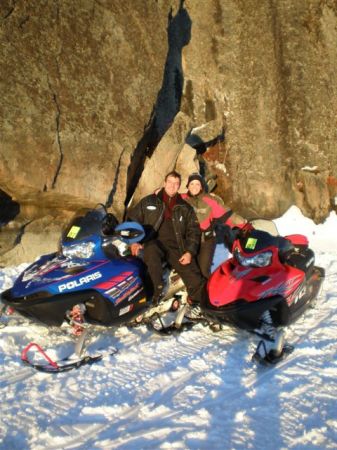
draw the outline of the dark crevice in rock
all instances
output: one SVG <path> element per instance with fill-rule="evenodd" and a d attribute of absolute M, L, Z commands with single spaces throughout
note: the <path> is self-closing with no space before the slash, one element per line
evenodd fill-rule
<path fill-rule="evenodd" d="M 223 27 L 224 20 L 221 2 L 218 0 L 215 1 L 213 17 L 214 17 L 215 24 L 219 26 L 223 36 L 224 32 Z"/>
<path fill-rule="evenodd" d="M 57 181 L 58 176 L 60 172 L 63 160 L 63 153 L 61 140 L 60 135 L 60 124 L 61 112 L 59 104 L 57 98 L 56 94 L 54 94 L 53 97 L 56 107 L 57 111 L 56 118 L 56 127 L 57 139 L 60 156 L 59 161 L 54 178 L 52 184 L 52 189 L 54 189 Z"/>
<path fill-rule="evenodd" d="M 10 6 L 8 10 L 3 17 L 3 21 L 4 20 L 10 17 L 14 11 L 16 6 L 16 0 L 12 2 L 12 6 Z"/>
<path fill-rule="evenodd" d="M 137 145 L 132 155 L 130 163 L 127 172 L 126 194 L 125 205 L 127 207 L 133 195 L 144 168 L 144 165 L 147 154 L 151 154 L 159 141 L 154 124 L 153 111 L 149 122 L 145 128 L 143 136 Z"/>
<path fill-rule="evenodd" d="M 216 109 L 214 101 L 209 99 L 205 101 L 205 118 L 206 122 L 208 122 L 216 119 L 217 117 Z"/>
<path fill-rule="evenodd" d="M 127 206 L 136 188 L 144 168 L 146 157 L 151 158 L 156 147 L 163 136 L 169 128 L 180 109 L 184 82 L 182 64 L 182 48 L 190 43 L 192 22 L 188 13 L 184 6 L 184 0 L 181 0 L 177 14 L 173 17 L 171 9 L 168 19 L 168 51 L 166 60 L 162 85 L 148 123 L 144 130 L 144 134 L 138 143 L 133 153 L 127 175 L 127 191 L 125 205 Z"/>
<path fill-rule="evenodd" d="M 18 215 L 20 211 L 20 206 L 18 202 L 13 201 L 11 197 L 5 192 L 0 189 L 0 227 L 4 226 L 5 225 L 11 221 Z"/>
<path fill-rule="evenodd" d="M 60 1 L 56 0 L 55 4 L 56 6 L 56 18 L 58 24 L 60 20 L 60 11 L 59 2 Z"/>
<path fill-rule="evenodd" d="M 22 237 L 24 235 L 26 226 L 27 226 L 33 221 L 31 220 L 29 221 L 20 227 L 19 231 L 16 237 L 14 242 L 14 246 L 15 246 L 21 243 Z"/>
<path fill-rule="evenodd" d="M 194 104 L 194 99 L 193 84 L 191 80 L 187 80 L 185 84 L 184 103 L 182 106 L 182 110 L 183 112 L 194 120 L 195 119 Z"/>
<path fill-rule="evenodd" d="M 53 90 L 49 80 L 48 79 L 48 84 L 51 91 L 53 100 L 56 108 L 56 138 L 58 146 L 59 152 L 59 160 L 53 180 L 51 187 L 54 189 L 56 185 L 57 179 L 61 169 L 64 155 L 63 154 L 62 144 L 60 134 L 60 126 L 61 114 L 61 110 L 56 93 Z"/>
<path fill-rule="evenodd" d="M 280 96 L 278 111 L 278 120 L 280 125 L 281 131 L 280 135 L 282 147 L 285 151 L 288 146 L 287 142 L 289 134 L 289 129 L 287 107 L 287 100 L 289 93 L 289 87 L 287 81 L 289 75 L 287 72 L 284 55 L 284 44 L 281 32 L 281 27 L 280 20 L 277 8 L 277 2 L 273 0 L 270 2 L 272 30 L 274 37 L 274 49 L 276 64 L 278 72 L 278 81 Z"/>
<path fill-rule="evenodd" d="M 3 17 L 3 19 L 7 19 L 13 12 L 15 8 L 13 6 Z"/>
<path fill-rule="evenodd" d="M 117 189 L 119 176 L 120 172 L 121 163 L 123 155 L 125 152 L 125 148 L 121 153 L 119 158 L 116 170 L 115 178 L 113 182 L 112 188 L 106 202 L 105 206 L 108 208 L 109 208 L 112 206 L 115 194 Z"/>

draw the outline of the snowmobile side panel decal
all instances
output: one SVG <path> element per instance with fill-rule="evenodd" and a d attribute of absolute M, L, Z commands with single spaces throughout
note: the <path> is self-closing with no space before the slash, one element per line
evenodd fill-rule
<path fill-rule="evenodd" d="M 303 280 L 303 275 L 297 275 L 292 278 L 280 283 L 276 286 L 264 291 L 260 298 L 265 298 L 277 295 L 287 296 L 295 287 L 297 285 Z"/>
<path fill-rule="evenodd" d="M 66 281 L 70 282 L 75 279 L 78 283 L 78 277 L 84 278 L 89 275 L 94 271 L 100 269 L 100 273 L 108 269 L 104 267 L 112 263 L 108 260 L 98 260 L 87 262 L 77 267 L 83 268 L 80 273 L 74 274 L 66 270 L 69 268 L 64 266 L 64 260 L 61 265 L 60 263 L 50 271 L 50 265 L 47 270 L 41 277 L 40 273 L 24 283 L 23 278 L 26 272 L 23 273 L 20 281 L 20 277 L 14 288 L 14 296 L 28 295 L 35 291 L 36 287 L 45 289 L 52 294 L 57 294 L 64 291 L 64 287 L 62 291 L 59 290 L 60 282 L 63 281 L 63 284 L 67 284 Z M 76 287 L 75 285 L 71 288 L 82 286 L 79 283 Z"/>
<path fill-rule="evenodd" d="M 120 316 L 128 313 L 133 307 L 133 305 L 129 305 L 125 307 L 120 309 L 119 314 Z"/>
<path fill-rule="evenodd" d="M 58 256 L 50 260 L 49 258 L 44 264 L 41 265 L 41 260 L 35 263 L 27 269 L 24 272 L 22 276 L 22 281 L 25 282 L 30 280 L 39 276 L 40 278 L 48 273 L 61 267 L 61 264 L 63 260 L 64 259 Z"/>
<path fill-rule="evenodd" d="M 237 280 L 239 280 L 247 276 L 252 270 L 251 268 L 246 269 L 242 270 L 242 268 L 235 268 L 232 273 L 229 277 L 229 282 L 234 282 Z"/>
<path fill-rule="evenodd" d="M 117 285 L 121 285 L 129 276 L 133 275 L 133 272 L 129 271 L 127 271 L 117 275 L 106 281 L 98 284 L 95 287 L 99 289 L 106 290 L 107 290 L 111 289 Z"/>
<path fill-rule="evenodd" d="M 71 289 L 82 286 L 83 284 L 87 284 L 97 279 L 102 277 L 102 273 L 100 272 L 95 272 L 95 273 L 87 275 L 87 276 L 79 278 L 78 280 L 73 280 L 63 284 L 59 285 L 58 288 L 59 292 L 62 292 L 67 289 Z"/>
<path fill-rule="evenodd" d="M 127 298 L 128 298 L 128 302 L 129 301 L 137 295 L 143 289 L 138 289 L 135 293 L 134 291 L 142 285 L 138 282 L 137 284 L 126 290 L 120 291 L 117 290 L 117 294 L 116 291 L 114 296 L 110 294 L 111 298 L 113 302 L 116 306 L 121 303 L 121 302 Z"/>
<path fill-rule="evenodd" d="M 92 287 L 101 292 L 107 298 L 115 304 L 115 307 L 127 298 L 129 302 L 137 295 L 142 291 L 142 281 L 139 277 L 137 272 L 125 271 L 113 277 L 106 281 L 97 284 Z"/>
<path fill-rule="evenodd" d="M 305 284 L 302 284 L 296 289 L 294 293 L 289 296 L 286 300 L 289 306 L 290 306 L 293 304 L 295 305 L 297 302 L 305 296 L 307 290 Z"/>

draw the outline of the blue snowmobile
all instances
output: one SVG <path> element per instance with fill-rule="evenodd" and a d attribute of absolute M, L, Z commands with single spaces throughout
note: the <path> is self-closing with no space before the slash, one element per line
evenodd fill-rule
<path fill-rule="evenodd" d="M 24 316 L 51 326 L 61 326 L 65 319 L 76 324 L 79 317 L 87 323 L 108 326 L 127 324 L 137 319 L 141 321 L 145 312 L 152 308 L 152 294 L 145 266 L 141 258 L 130 256 L 129 245 L 142 240 L 145 234 L 142 226 L 134 222 L 127 222 L 120 224 L 112 214 L 108 213 L 102 204 L 93 209 L 83 209 L 76 214 L 62 234 L 59 251 L 42 257 L 24 270 L 11 288 L 1 293 L 1 302 Z M 173 272 L 169 281 L 170 288 L 161 306 L 165 305 L 166 311 L 179 309 L 179 299 L 172 296 L 183 286 L 180 278 Z"/>

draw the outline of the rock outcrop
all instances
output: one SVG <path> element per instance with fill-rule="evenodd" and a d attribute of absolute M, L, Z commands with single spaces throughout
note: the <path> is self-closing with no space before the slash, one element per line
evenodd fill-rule
<path fill-rule="evenodd" d="M 281 215 L 293 203 L 317 222 L 322 221 L 336 204 L 337 152 L 336 118 L 337 114 L 337 6 L 335 0 L 308 0 L 304 2 L 289 0 L 207 0 L 200 2 L 189 0 L 147 0 L 115 2 L 104 0 L 68 0 L 60 2 L 6 0 L 0 3 L 1 36 L 0 137 L 0 264 L 17 263 L 57 246 L 56 233 L 77 207 L 104 203 L 121 219 L 131 198 L 136 199 L 151 190 L 148 174 L 158 173 L 158 181 L 169 168 L 184 167 L 178 157 L 187 142 L 217 176 L 217 191 L 230 206 L 246 217 L 256 216 L 273 217 Z M 30 236 L 43 232 L 49 224 L 55 224 L 46 248 L 36 245 Z M 29 241 L 37 250 L 29 255 Z M 193 166 L 194 154 L 189 151 L 189 160 Z M 11 252 L 13 246 L 22 246 Z"/>

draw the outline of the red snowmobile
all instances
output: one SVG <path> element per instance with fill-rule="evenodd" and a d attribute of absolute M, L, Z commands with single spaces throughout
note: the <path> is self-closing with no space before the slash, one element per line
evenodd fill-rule
<path fill-rule="evenodd" d="M 292 349 L 283 343 L 283 331 L 279 332 L 278 327 L 283 327 L 293 322 L 304 312 L 317 296 L 325 276 L 324 269 L 316 266 L 314 252 L 309 248 L 308 240 L 305 236 L 296 234 L 283 237 L 279 235 L 273 222 L 265 220 L 256 220 L 248 223 L 241 229 L 233 230 L 226 226 L 224 230 L 224 239 L 233 256 L 219 266 L 211 276 L 207 284 L 208 299 L 202 306 L 203 313 L 209 322 L 216 323 L 231 323 L 243 329 L 254 332 L 273 343 L 270 350 L 266 344 L 265 340 L 261 341 L 254 356 L 258 361 L 275 363 Z"/>

